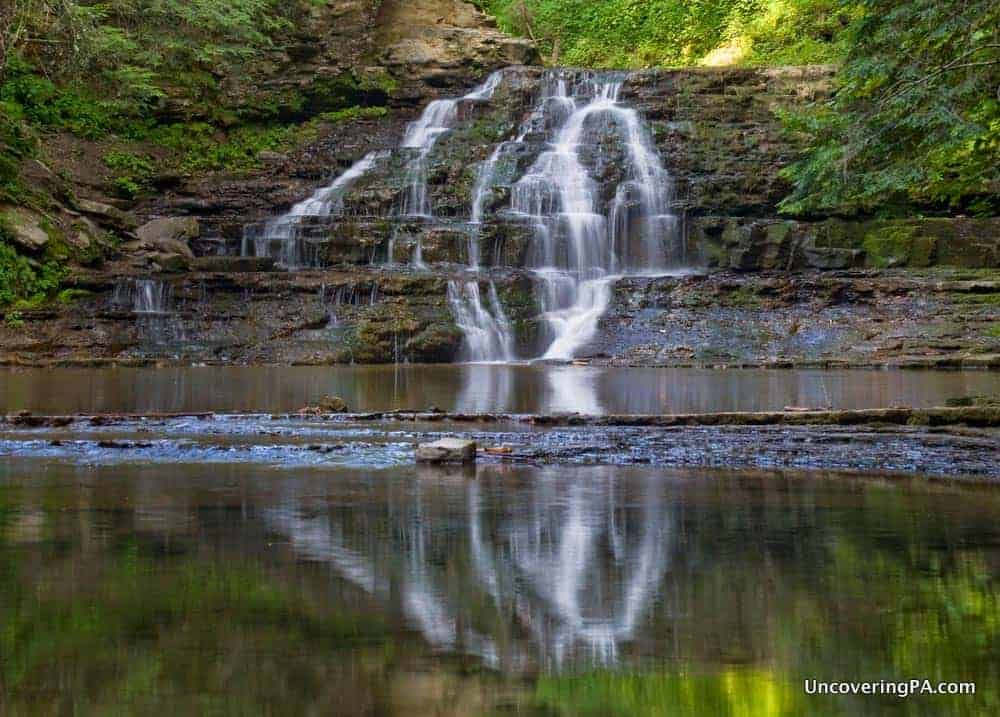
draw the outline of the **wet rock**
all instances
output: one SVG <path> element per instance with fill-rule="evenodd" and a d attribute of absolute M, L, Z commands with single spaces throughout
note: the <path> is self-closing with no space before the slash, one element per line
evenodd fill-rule
<path fill-rule="evenodd" d="M 275 269 L 275 259 L 271 257 L 216 256 L 204 256 L 196 259 L 193 265 L 199 271 L 219 273 L 268 272 Z"/>
<path fill-rule="evenodd" d="M 421 444 L 416 450 L 416 462 L 421 463 L 430 463 L 434 464 L 447 463 L 461 463 L 465 464 L 475 462 L 476 458 L 477 445 L 475 441 L 452 438 L 445 438 L 431 443 Z"/>
<path fill-rule="evenodd" d="M 187 271 L 190 267 L 191 258 L 182 253 L 176 253 L 156 252 L 149 255 L 153 270 L 158 272 L 173 273 L 179 273 Z"/>
<path fill-rule="evenodd" d="M 1000 219 L 936 218 L 873 221 L 832 219 L 810 222 L 724 217 L 699 217 L 690 221 L 690 236 L 697 253 L 710 266 L 746 271 L 807 269 L 838 270 L 860 267 L 881 268 L 925 268 L 935 266 L 950 266 L 972 268 L 1000 267 Z"/>
<path fill-rule="evenodd" d="M 340 397 L 327 395 L 320 399 L 318 406 L 323 412 L 330 413 L 346 413 L 350 411 L 348 404 Z"/>

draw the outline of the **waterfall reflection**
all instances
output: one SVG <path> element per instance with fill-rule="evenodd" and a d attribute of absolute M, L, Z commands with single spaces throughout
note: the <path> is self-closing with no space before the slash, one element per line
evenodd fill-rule
<path fill-rule="evenodd" d="M 509 412 L 540 413 L 572 412 L 586 414 L 602 414 L 606 408 L 599 394 L 602 371 L 584 367 L 557 366 L 544 368 L 520 366 L 470 364 L 462 367 L 460 392 L 455 402 L 456 410 L 469 413 Z"/>
<path fill-rule="evenodd" d="M 265 514 L 270 529 L 287 537 L 298 558 L 327 563 L 336 573 L 400 616 L 435 648 L 474 655 L 501 669 L 556 668 L 572 664 L 614 664 L 650 613 L 670 564 L 673 545 L 672 517 L 663 482 L 651 479 L 626 484 L 615 480 L 614 468 L 597 468 L 577 471 L 568 484 L 564 470 L 543 470 L 531 483 L 513 488 L 495 469 L 481 469 L 478 479 L 415 479 L 391 489 L 387 500 L 371 503 L 362 511 L 335 508 L 319 514 L 311 513 L 301 496 L 290 496 L 286 504 Z M 498 495 L 502 484 L 507 498 Z"/>

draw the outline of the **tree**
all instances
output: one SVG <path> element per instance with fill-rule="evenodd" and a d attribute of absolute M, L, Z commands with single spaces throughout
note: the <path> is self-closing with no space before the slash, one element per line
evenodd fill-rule
<path fill-rule="evenodd" d="M 830 102 L 793 122 L 812 138 L 807 156 L 786 171 L 796 187 L 782 207 L 789 213 L 838 212 L 848 214 L 919 209 L 967 211 L 990 215 L 1000 212 L 1000 5 L 993 0 L 946 2 L 936 0 L 861 0 L 862 15 L 852 28 L 851 49 L 839 76 L 839 88 Z"/>

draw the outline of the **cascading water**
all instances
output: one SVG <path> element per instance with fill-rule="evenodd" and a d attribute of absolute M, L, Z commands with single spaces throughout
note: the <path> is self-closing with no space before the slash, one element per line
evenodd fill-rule
<path fill-rule="evenodd" d="M 148 315 L 165 315 L 170 313 L 173 301 L 173 294 L 171 285 L 161 281 L 145 279 L 135 281 L 132 308 L 133 313 L 139 316 Z"/>
<path fill-rule="evenodd" d="M 245 228 L 241 254 L 245 256 L 273 256 L 278 264 L 286 268 L 298 268 L 318 265 L 318 258 L 308 241 L 310 228 L 315 218 L 335 216 L 343 213 L 343 198 L 354 183 L 373 168 L 378 159 L 384 157 L 386 153 L 374 152 L 367 155 L 353 165 L 330 184 L 318 190 L 310 197 L 296 204 L 285 214 L 261 224 L 249 225 Z"/>
<path fill-rule="evenodd" d="M 468 248 L 469 270 L 475 277 L 463 282 L 452 280 L 448 286 L 448 300 L 458 325 L 463 334 L 463 359 L 472 362 L 509 362 L 516 359 L 513 329 L 502 307 L 494 282 L 489 282 L 489 307 L 483 304 L 479 282 L 480 262 L 479 240 L 484 206 L 491 181 L 504 146 L 500 144 L 489 158 L 479 167 L 472 202 Z"/>
<path fill-rule="evenodd" d="M 452 128 L 459 114 L 460 102 L 489 101 L 502 80 L 502 70 L 491 74 L 485 82 L 463 97 L 456 99 L 443 99 L 432 101 L 424 111 L 419 119 L 409 125 L 402 143 L 402 148 L 416 151 L 416 155 L 407 166 L 408 186 L 401 213 L 406 216 L 429 218 L 433 217 L 433 211 L 427 196 L 427 167 L 428 158 L 438 140 Z"/>
<path fill-rule="evenodd" d="M 457 324 L 464 336 L 466 359 L 473 362 L 502 361 L 514 361 L 515 355 L 513 333 L 509 321 L 504 312 L 494 282 L 489 282 L 489 309 L 484 305 L 478 280 L 463 282 L 451 281 L 448 286 L 448 300 L 454 314 Z"/>
<path fill-rule="evenodd" d="M 164 345 L 184 340 L 184 332 L 174 301 L 173 287 L 167 282 L 151 279 L 136 279 L 119 282 L 115 287 L 112 302 L 118 310 L 127 310 L 134 316 L 140 339 L 144 342 L 155 345 Z"/>
<path fill-rule="evenodd" d="M 671 183 L 637 111 L 619 104 L 622 78 L 582 79 L 571 89 L 564 77 L 552 84 L 556 96 L 542 99 L 543 104 L 555 99 L 566 118 L 553 133 L 549 146 L 511 190 L 511 210 L 533 222 L 535 239 L 528 261 L 538 281 L 536 294 L 548 331 L 548 345 L 541 357 L 549 359 L 569 359 L 595 335 L 599 321 L 611 302 L 613 282 L 622 274 L 658 274 L 668 268 L 668 248 L 678 244 L 678 222 L 668 211 Z M 601 187 L 592 177 L 584 161 L 588 153 L 593 163 L 605 161 L 600 144 L 587 140 L 596 125 L 606 133 L 617 135 L 624 149 L 623 176 L 610 203 L 601 197 Z"/>
<path fill-rule="evenodd" d="M 612 301 L 614 282 L 621 276 L 659 275 L 684 264 L 684 249 L 678 220 L 671 211 L 672 183 L 657 154 L 650 131 L 637 110 L 619 101 L 625 74 L 552 69 L 541 76 L 541 90 L 516 133 L 495 146 L 475 172 L 468 216 L 468 266 L 465 276 L 449 281 L 447 299 L 464 338 L 462 358 L 475 362 L 516 360 L 514 330 L 504 309 L 497 286 L 484 271 L 482 241 L 487 224 L 498 241 L 508 239 L 503 225 L 525 224 L 531 239 L 522 257 L 534 284 L 534 301 L 540 309 L 538 344 L 530 354 L 543 359 L 571 359 L 596 336 L 599 323 Z M 425 269 L 423 238 L 428 226 L 455 225 L 454 220 L 436 218 L 427 183 L 433 150 L 442 137 L 469 117 L 467 103 L 490 102 L 504 78 L 503 71 L 494 73 L 480 86 L 460 98 L 434 100 L 407 129 L 399 150 L 405 161 L 405 181 L 385 243 L 370 247 L 372 264 L 385 252 L 390 265 L 396 260 L 397 240 L 415 237 L 408 260 L 417 269 Z M 382 155 L 371 153 L 330 184 L 277 219 L 246 230 L 243 254 L 274 256 L 283 267 L 318 265 L 318 247 L 329 238 L 332 224 L 315 218 L 343 215 L 345 195 L 360 178 L 372 170 Z M 498 212 L 494 209 L 501 190 L 510 194 L 509 204 Z"/>
<path fill-rule="evenodd" d="M 610 304 L 615 280 L 622 275 L 656 275 L 684 261 L 678 221 L 669 209 L 673 187 L 638 111 L 618 102 L 624 77 L 615 74 L 602 78 L 574 72 L 554 71 L 544 77 L 542 94 L 515 139 L 500 143 L 478 170 L 470 210 L 470 263 L 477 272 L 480 264 L 479 233 L 497 170 L 504 156 L 519 151 L 530 135 L 545 134 L 548 144 L 525 174 L 511 188 L 510 213 L 532 223 L 534 239 L 526 264 L 536 279 L 536 296 L 545 326 L 545 347 L 540 356 L 547 359 L 569 359 L 596 335 L 598 323 Z M 483 352 L 482 347 L 502 345 L 497 341 L 482 341 L 496 330 L 501 312 L 451 302 L 466 337 L 467 353 L 479 360 L 508 360 L 504 354 Z M 616 164 L 623 171 L 611 197 L 603 195 L 603 186 L 591 176 Z M 603 139 L 612 135 L 623 152 L 619 162 L 608 156 Z M 476 319 L 470 328 L 466 328 L 468 317 Z M 469 296 L 479 296 L 468 288 Z"/>

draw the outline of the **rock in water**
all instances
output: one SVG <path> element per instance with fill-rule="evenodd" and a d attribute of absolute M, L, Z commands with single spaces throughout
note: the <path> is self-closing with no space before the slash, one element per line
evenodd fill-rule
<path fill-rule="evenodd" d="M 323 412 L 330 413 L 347 413 L 349 410 L 349 406 L 342 398 L 334 396 L 324 396 L 319 402 L 319 407 Z"/>
<path fill-rule="evenodd" d="M 419 445 L 416 454 L 417 463 L 474 463 L 476 459 L 477 443 L 473 441 L 451 438 L 445 438 L 435 442 Z"/>

